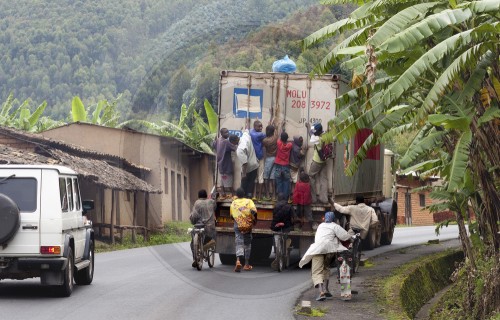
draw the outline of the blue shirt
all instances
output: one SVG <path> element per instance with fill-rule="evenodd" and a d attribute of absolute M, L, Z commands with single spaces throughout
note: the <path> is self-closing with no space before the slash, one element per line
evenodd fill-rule
<path fill-rule="evenodd" d="M 262 142 L 265 137 L 266 137 L 265 133 L 261 132 L 257 132 L 255 129 L 251 129 L 249 133 L 251 137 L 252 143 L 254 147 L 257 159 L 260 160 L 263 158 L 263 146 Z"/>

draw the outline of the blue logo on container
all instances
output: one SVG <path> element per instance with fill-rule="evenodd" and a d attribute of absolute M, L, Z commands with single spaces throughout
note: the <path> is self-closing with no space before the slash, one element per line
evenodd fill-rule
<path fill-rule="evenodd" d="M 260 89 L 235 88 L 234 89 L 233 108 L 233 112 L 236 118 L 257 118 L 262 119 L 263 97 L 263 91 L 264 90 Z"/>

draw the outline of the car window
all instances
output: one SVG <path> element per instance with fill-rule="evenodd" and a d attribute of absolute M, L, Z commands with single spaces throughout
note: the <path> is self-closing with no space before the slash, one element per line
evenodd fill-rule
<path fill-rule="evenodd" d="M 59 178 L 60 198 L 61 204 L 61 208 L 63 212 L 67 212 L 68 210 L 68 201 L 67 190 L 66 179 L 64 178 Z"/>
<path fill-rule="evenodd" d="M 75 178 L 72 179 L 73 184 L 74 198 L 75 202 L 75 206 L 76 210 L 80 210 L 81 208 L 80 192 L 79 187 L 78 180 Z"/>
<path fill-rule="evenodd" d="M 21 212 L 32 212 L 36 211 L 37 207 L 37 180 L 33 178 L 11 178 L 5 179 L 5 177 L 0 177 L 0 192 L 6 195 L 14 201 L 18 206 Z"/>
<path fill-rule="evenodd" d="M 66 178 L 66 182 L 68 194 L 68 197 L 69 211 L 73 211 L 74 209 L 74 197 L 73 190 L 72 179 L 70 178 Z"/>

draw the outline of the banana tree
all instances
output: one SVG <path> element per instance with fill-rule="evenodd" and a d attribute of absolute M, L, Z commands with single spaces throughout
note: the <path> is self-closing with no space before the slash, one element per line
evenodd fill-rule
<path fill-rule="evenodd" d="M 204 153 L 213 154 L 211 145 L 216 136 L 218 116 L 209 102 L 205 98 L 204 105 L 207 121 L 195 110 L 196 102 L 194 99 L 187 107 L 185 103 L 181 107 L 181 112 L 178 123 L 163 121 L 157 123 L 144 120 L 130 120 L 121 124 L 120 126 L 133 125 L 138 125 L 153 133 L 160 135 L 177 138 L 184 143 L 194 149 Z"/>
<path fill-rule="evenodd" d="M 418 133 L 400 162 L 404 166 L 443 176 L 445 180 L 445 191 L 451 194 L 461 192 L 465 189 L 466 173 L 470 172 L 474 185 L 473 189 L 479 191 L 472 201 L 480 203 L 483 209 L 476 213 L 485 245 L 498 255 L 500 242 L 499 224 L 500 218 L 500 199 L 498 189 L 500 178 L 500 134 L 499 130 L 500 64 L 500 0 L 464 1 L 434 1 L 430 2 L 377 0 L 371 1 L 324 0 L 325 4 L 355 3 L 360 5 L 349 17 L 325 27 L 304 39 L 303 43 L 305 50 L 340 33 L 349 31 L 351 35 L 334 47 L 313 72 L 326 73 L 339 62 L 343 68 L 353 71 L 352 89 L 337 99 L 338 115 L 331 123 L 335 128 L 335 134 L 330 138 L 344 141 L 353 137 L 360 128 L 372 128 L 372 134 L 368 137 L 346 169 L 347 174 L 353 173 L 370 148 L 406 130 L 417 130 Z M 377 77 L 378 72 L 384 75 Z"/>
<path fill-rule="evenodd" d="M 97 104 L 93 105 L 86 109 L 83 103 L 79 97 L 75 96 L 72 101 L 71 116 L 73 122 L 86 122 L 94 124 L 99 125 L 110 127 L 118 127 L 119 125 L 118 121 L 120 117 L 120 115 L 116 108 L 120 96 L 110 102 L 106 100 L 101 100 L 97 102 Z M 93 109 L 92 113 L 89 112 Z"/>
<path fill-rule="evenodd" d="M 48 104 L 44 101 L 31 113 L 30 102 L 29 98 L 16 108 L 15 107 L 17 101 L 11 93 L 3 104 L 0 113 L 0 125 L 11 127 L 21 130 L 31 132 L 40 132 L 59 125 L 63 123 L 46 117 L 41 117 Z"/>

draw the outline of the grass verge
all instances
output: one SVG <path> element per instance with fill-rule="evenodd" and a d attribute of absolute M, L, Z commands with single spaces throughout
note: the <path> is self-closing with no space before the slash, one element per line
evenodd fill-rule
<path fill-rule="evenodd" d="M 394 270 L 391 276 L 378 280 L 376 286 L 378 289 L 378 302 L 382 305 L 388 319 L 392 320 L 413 319 L 422 306 L 433 297 L 435 293 L 450 283 L 449 277 L 455 269 L 455 262 L 463 260 L 463 252 L 455 250 L 448 250 L 423 258 L 418 258 Z"/>
<path fill-rule="evenodd" d="M 192 237 L 187 233 L 187 229 L 192 225 L 188 222 L 175 221 L 166 223 L 163 230 L 151 233 L 147 242 L 144 238 L 142 234 L 136 234 L 136 242 L 134 243 L 130 234 L 125 235 L 122 241 L 118 240 L 113 246 L 109 241 L 104 241 L 101 239 L 96 239 L 95 248 L 96 253 L 128 249 L 149 246 L 174 243 L 190 241 Z"/>

